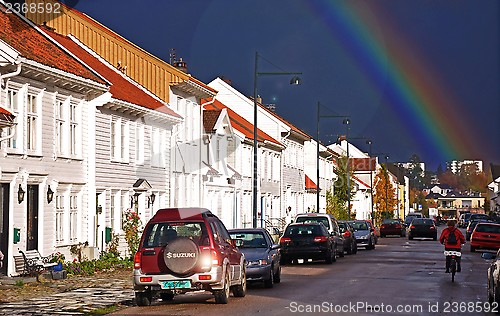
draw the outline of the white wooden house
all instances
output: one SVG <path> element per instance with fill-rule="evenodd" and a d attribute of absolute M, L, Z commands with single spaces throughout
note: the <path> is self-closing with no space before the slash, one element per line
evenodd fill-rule
<path fill-rule="evenodd" d="M 0 145 L 0 175 L 2 203 L 2 251 L 6 258 L 4 273 L 11 275 L 16 274 L 12 258 L 22 250 L 38 249 L 45 256 L 57 251 L 57 247 L 86 241 L 88 236 L 87 225 L 91 219 L 88 212 L 89 190 L 88 182 L 89 144 L 85 137 L 89 132 L 89 122 L 95 113 L 88 109 L 102 105 L 102 96 L 106 94 L 109 83 L 44 35 L 43 31 L 15 13 L 8 14 L 0 9 L 0 105 L 15 116 L 14 126 L 3 127 Z"/>

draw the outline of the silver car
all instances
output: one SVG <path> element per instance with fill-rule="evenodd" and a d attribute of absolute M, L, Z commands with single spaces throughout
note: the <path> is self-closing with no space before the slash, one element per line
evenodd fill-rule
<path fill-rule="evenodd" d="M 363 247 L 370 250 L 375 248 L 376 242 L 376 238 L 374 230 L 371 226 L 369 222 L 364 220 L 357 220 L 353 221 L 348 221 L 354 229 L 354 233 L 356 240 L 358 248 Z"/>

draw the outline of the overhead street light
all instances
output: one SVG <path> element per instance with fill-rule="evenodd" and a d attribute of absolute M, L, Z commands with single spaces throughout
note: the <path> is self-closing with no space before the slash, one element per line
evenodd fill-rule
<path fill-rule="evenodd" d="M 320 164 L 319 166 L 320 158 L 320 119 L 323 118 L 344 118 L 344 120 L 348 118 L 349 118 L 349 116 L 341 115 L 321 115 L 320 108 L 321 110 L 321 104 L 318 100 L 317 105 L 317 136 L 316 140 L 317 144 L 317 153 L 316 157 L 317 167 L 317 181 L 316 185 L 317 185 L 316 207 L 316 212 L 320 213 L 319 212 L 320 208 Z"/>
<path fill-rule="evenodd" d="M 254 80 L 253 95 L 254 108 L 253 129 L 253 136 L 254 140 L 253 145 L 253 208 L 252 224 L 255 229 L 257 227 L 258 211 L 258 188 L 257 184 L 258 170 L 258 157 L 257 122 L 258 112 L 257 89 L 257 82 L 259 76 L 275 75 L 295 75 L 290 79 L 290 84 L 295 85 L 300 85 L 300 79 L 297 75 L 303 74 L 299 72 L 287 72 L 283 71 L 279 72 L 258 72 L 258 66 L 259 58 L 263 58 L 257 51 L 255 54 Z M 264 58 L 267 62 L 271 64 L 277 68 L 279 68 L 270 62 Z"/>

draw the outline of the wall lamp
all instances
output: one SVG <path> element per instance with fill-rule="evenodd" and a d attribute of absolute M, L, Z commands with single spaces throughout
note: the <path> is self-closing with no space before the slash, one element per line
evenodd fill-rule
<path fill-rule="evenodd" d="M 154 193 L 153 193 L 149 196 L 148 201 L 148 208 L 150 208 L 153 204 L 154 206 L 155 198 L 156 197 Z"/>
<path fill-rule="evenodd" d="M 21 184 L 19 184 L 18 193 L 18 203 L 21 204 L 24 200 L 25 194 L 25 192 L 22 188 Z"/>
<path fill-rule="evenodd" d="M 54 196 L 54 192 L 51 189 L 50 185 L 49 184 L 47 191 L 47 201 L 49 205 L 52 201 Z"/>

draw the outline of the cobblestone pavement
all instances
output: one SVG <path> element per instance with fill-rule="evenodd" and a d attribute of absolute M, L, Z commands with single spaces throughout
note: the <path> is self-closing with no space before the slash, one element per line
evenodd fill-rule
<path fill-rule="evenodd" d="M 95 310 L 117 305 L 132 305 L 134 301 L 134 292 L 133 292 L 130 274 L 118 275 L 119 278 L 107 278 L 105 274 L 98 277 L 77 277 L 67 280 L 58 280 L 48 285 L 43 285 L 47 291 L 45 296 L 39 290 L 33 292 L 36 297 L 30 296 L 30 286 L 26 284 L 26 290 L 22 297 L 15 297 L 9 291 L 8 287 L 3 286 L 0 290 L 0 301 L 0 315 L 92 315 Z M 57 289 L 55 294 L 49 294 L 50 290 L 54 284 Z M 11 301 L 6 301 L 5 296 L 10 294 Z"/>

